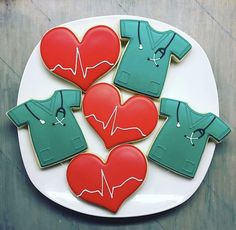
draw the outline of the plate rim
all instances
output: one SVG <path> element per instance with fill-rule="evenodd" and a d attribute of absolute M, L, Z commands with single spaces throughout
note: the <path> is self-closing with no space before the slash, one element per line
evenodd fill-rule
<path fill-rule="evenodd" d="M 170 205 L 167 209 L 157 212 L 152 212 L 144 214 L 136 215 L 138 214 L 132 215 L 124 215 L 122 216 L 117 215 L 115 214 L 119 213 L 119 209 L 117 213 L 113 214 L 108 213 L 108 215 L 96 215 L 91 213 L 83 212 L 83 210 L 78 211 L 72 207 L 68 207 L 61 203 L 57 200 L 52 197 L 47 196 L 34 182 L 31 177 L 30 174 L 27 169 L 22 152 L 22 144 L 20 140 L 21 138 L 21 130 L 19 129 L 17 130 L 18 134 L 18 137 L 21 154 L 25 169 L 30 180 L 32 184 L 36 187 L 39 192 L 49 199 L 58 204 L 71 210 L 81 213 L 93 216 L 105 218 L 130 218 L 134 217 L 150 215 L 155 214 L 172 209 L 172 208 L 177 207 L 184 203 L 191 197 L 194 195 L 200 186 L 208 171 L 210 166 L 210 163 L 205 174 L 200 183 L 196 188 L 193 193 L 184 200 L 178 204 L 176 205 Z M 132 15 L 125 15 L 121 14 L 123 15 L 112 15 L 100 16 L 84 18 L 67 22 L 56 26 L 54 27 L 63 26 L 72 23 L 95 20 L 99 18 L 100 19 L 116 18 L 120 20 L 120 19 L 124 18 L 131 19 L 138 19 L 147 20 L 148 22 L 155 21 L 159 22 L 169 27 L 169 26 L 177 31 L 180 31 L 188 37 L 195 41 L 201 50 L 205 55 L 212 73 L 212 74 L 214 78 L 214 74 L 212 70 L 210 62 L 204 50 L 203 49 L 196 40 L 189 35 L 183 31 L 167 23 L 158 20 L 145 17 L 138 16 Z M 34 48 L 31 54 L 28 59 L 27 63 L 24 70 L 18 91 L 17 102 L 18 106 L 20 102 L 21 103 L 19 99 L 20 98 L 20 94 L 23 82 L 22 80 L 23 78 L 31 56 L 40 43 L 40 40 L 37 45 Z M 216 93 L 217 97 L 217 105 L 218 113 L 215 115 L 219 116 L 219 103 L 218 90 L 216 84 L 215 77 L 214 80 L 215 85 L 214 85 Z M 210 160 L 211 163 L 212 159 L 215 149 L 215 145 L 216 144 L 212 143 L 213 154 Z M 120 57 L 121 59 L 123 54 L 123 53 L 121 50 Z M 127 203 L 128 199 L 124 202 Z M 149 171 L 149 166 L 147 170 Z M 117 67 L 116 65 L 115 70 Z M 119 60 L 118 63 L 120 62 Z M 162 98 L 161 96 L 160 99 Z M 86 202 L 85 205 L 87 204 Z"/>

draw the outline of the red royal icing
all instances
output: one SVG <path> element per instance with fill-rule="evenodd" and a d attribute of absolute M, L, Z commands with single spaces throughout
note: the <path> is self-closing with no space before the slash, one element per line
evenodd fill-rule
<path fill-rule="evenodd" d="M 120 42 L 116 33 L 110 28 L 106 26 L 97 26 L 88 30 L 80 43 L 74 33 L 67 28 L 63 27 L 58 27 L 50 30 L 44 35 L 41 41 L 40 50 L 43 61 L 48 69 L 55 74 L 77 85 L 84 91 L 97 79 L 113 68 L 118 60 L 120 51 Z"/>
<path fill-rule="evenodd" d="M 96 131 L 103 140 L 107 149 L 122 143 L 129 142 L 141 139 L 146 137 L 152 132 L 156 125 L 158 120 L 158 113 L 155 104 L 149 98 L 142 96 L 134 96 L 130 98 L 123 104 L 121 102 L 121 98 L 118 89 L 115 87 L 106 83 L 101 83 L 93 86 L 88 90 L 84 97 L 83 104 L 83 111 L 86 118 L 89 123 Z"/>
<path fill-rule="evenodd" d="M 105 208 L 113 212 L 117 211 L 126 198 L 136 191 L 138 187 L 142 184 L 146 176 L 147 166 L 146 158 L 139 149 L 131 145 L 123 145 L 115 148 L 111 151 L 105 164 L 98 156 L 88 153 L 80 154 L 71 161 L 67 169 L 67 181 L 72 191 L 77 197 L 89 202 Z"/>

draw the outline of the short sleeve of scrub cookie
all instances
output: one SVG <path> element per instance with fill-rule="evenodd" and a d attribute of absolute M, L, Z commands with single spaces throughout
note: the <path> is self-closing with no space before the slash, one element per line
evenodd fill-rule
<path fill-rule="evenodd" d="M 69 107 L 80 107 L 81 101 L 81 91 L 79 90 L 62 90 L 63 97 L 65 101 L 65 105 Z"/>
<path fill-rule="evenodd" d="M 8 110 L 7 115 L 17 127 L 20 127 L 24 125 L 25 123 L 26 125 L 28 114 L 28 110 L 26 108 L 25 104 L 22 104 L 13 108 L 9 111 Z"/>
<path fill-rule="evenodd" d="M 170 116 L 174 114 L 175 113 L 178 106 L 178 101 L 170 99 L 164 98 L 161 99 L 160 110 L 160 115 L 166 116 Z"/>
<path fill-rule="evenodd" d="M 221 118 L 216 117 L 212 124 L 209 126 L 208 131 L 209 135 L 211 136 L 218 142 L 222 141 L 226 135 L 227 136 L 230 132 L 231 130 L 230 128 L 225 122 L 220 119 Z"/>
<path fill-rule="evenodd" d="M 175 56 L 176 56 L 178 60 L 181 60 L 189 51 L 192 47 L 190 43 L 178 34 L 175 34 L 175 36 L 170 48 L 172 52 L 174 55 Z"/>
<path fill-rule="evenodd" d="M 135 34 L 136 36 L 137 30 L 135 30 L 136 26 L 138 29 L 138 21 L 130 20 L 120 20 L 120 31 L 121 37 L 128 38 L 130 38 L 134 36 Z"/>

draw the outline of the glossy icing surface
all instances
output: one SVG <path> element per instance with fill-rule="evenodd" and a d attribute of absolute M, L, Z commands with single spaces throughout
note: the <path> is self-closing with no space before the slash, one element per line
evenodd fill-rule
<path fill-rule="evenodd" d="M 106 83 L 100 83 L 91 87 L 87 92 L 84 97 L 83 104 L 83 111 L 86 118 L 89 123 L 95 130 L 103 140 L 107 148 L 110 148 L 121 143 L 139 140 L 148 136 L 152 132 L 156 125 L 158 120 L 158 114 L 157 109 L 155 105 L 149 98 L 142 96 L 134 96 L 129 98 L 126 102 L 122 103 L 119 91 L 116 87 Z"/>
<path fill-rule="evenodd" d="M 11 109 L 7 114 L 13 123 L 18 127 L 28 126 L 34 149 L 35 150 L 40 167 L 47 167 L 63 161 L 88 148 L 83 134 L 71 110 L 72 107 L 80 107 L 81 101 L 81 90 L 58 90 L 49 98 L 45 100 L 29 100 Z"/>
<path fill-rule="evenodd" d="M 190 108 L 187 103 L 171 99 L 164 98 L 161 100 L 160 115 L 168 117 L 168 119 L 157 136 L 150 150 L 148 158 L 152 160 L 156 163 L 183 176 L 193 178 L 196 172 L 206 145 L 209 138 L 213 138 L 216 142 L 220 142 L 226 135 L 230 133 L 230 127 L 218 117 L 212 113 L 207 113 L 205 114 L 199 113 Z"/>
<path fill-rule="evenodd" d="M 162 167 L 158 167 L 153 163 L 149 161 L 148 174 L 142 187 L 131 197 L 124 204 L 115 215 L 106 210 L 86 203 L 74 196 L 69 189 L 65 179 L 67 164 L 60 164 L 60 167 L 51 167 L 50 170 L 41 170 L 38 166 L 30 140 L 28 130 L 24 129 L 18 129 L 19 143 L 23 162 L 27 173 L 31 181 L 38 190 L 52 201 L 60 205 L 78 212 L 96 216 L 110 217 L 115 218 L 147 215 L 156 213 L 178 206 L 192 196 L 200 185 L 207 172 L 214 152 L 215 144 L 212 142 L 208 142 L 203 155 L 196 174 L 193 180 L 189 180 L 170 172 Z M 211 112 L 217 115 L 219 113 L 219 109 L 216 85 L 209 61 L 204 51 L 195 40 L 177 28 L 159 21 L 146 18 L 125 15 L 121 16 L 113 16 L 90 18 L 74 21 L 60 26 L 65 26 L 82 38 L 88 29 L 97 25 L 106 25 L 110 27 L 118 34 L 119 32 L 119 23 L 121 19 L 130 19 L 148 21 L 152 27 L 160 31 L 172 30 L 184 37 L 193 47 L 194 52 L 191 52 L 184 60 L 184 64 L 171 65 L 168 74 L 162 94 L 163 97 L 184 101 L 188 101 L 192 108 L 202 113 Z M 74 88 L 74 86 L 66 81 L 55 79 L 50 72 L 45 70 L 40 55 L 40 44 L 36 46 L 29 59 L 22 77 L 18 98 L 18 105 L 32 98 L 44 99 L 50 97 L 53 91 L 68 88 Z M 89 151 L 97 154 L 105 160 L 108 153 L 101 141 L 84 117 L 83 113 L 79 112 L 75 114 L 80 126 L 89 145 Z M 150 147 L 155 139 L 157 133 L 163 123 L 163 119 L 160 119 L 157 126 L 148 138 L 133 144 L 139 148 L 144 154 L 148 153 Z M 112 83 L 113 75 L 113 71 L 111 71 L 98 81 Z M 125 101 L 132 95 L 127 91 L 122 91 L 122 97 Z"/>
<path fill-rule="evenodd" d="M 117 211 L 126 198 L 136 191 L 138 187 L 142 184 L 145 178 L 147 170 L 147 165 L 146 158 L 139 149 L 131 145 L 120 145 L 111 151 L 105 164 L 97 155 L 89 153 L 82 154 L 74 158 L 70 163 L 67 170 L 67 181 L 72 191 L 77 197 L 86 201 L 103 207 L 113 212 Z"/>
<path fill-rule="evenodd" d="M 77 85 L 84 91 L 96 80 L 105 74 L 115 66 L 120 54 L 120 42 L 116 33 L 110 28 L 106 26 L 97 26 L 88 30 L 84 36 L 81 43 L 72 31 L 65 27 L 57 27 L 50 30 L 44 35 L 41 41 L 40 48 L 41 56 L 46 67 L 53 73 Z"/>
<path fill-rule="evenodd" d="M 179 61 L 187 54 L 192 47 L 190 43 L 174 31 L 170 30 L 162 32 L 153 29 L 147 21 L 135 20 L 120 20 L 120 31 L 122 39 L 128 39 L 128 43 L 120 61 L 114 82 L 117 86 L 150 96 L 155 97 L 160 97 L 165 81 L 172 55 Z"/>

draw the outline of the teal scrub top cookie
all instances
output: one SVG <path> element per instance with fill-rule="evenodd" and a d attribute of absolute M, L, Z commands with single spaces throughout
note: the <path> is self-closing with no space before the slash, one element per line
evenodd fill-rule
<path fill-rule="evenodd" d="M 165 99 L 161 99 L 160 111 L 160 115 L 167 117 L 169 117 L 160 131 L 149 152 L 148 158 L 158 164 L 183 176 L 193 178 L 196 172 L 202 155 L 209 138 L 213 138 L 217 142 L 219 142 L 231 131 L 228 125 L 224 123 L 221 119 L 212 113 L 201 114 L 194 111 L 184 102 L 163 98 Z"/>
<path fill-rule="evenodd" d="M 87 148 L 87 144 L 80 128 L 72 112 L 72 107 L 80 107 L 81 97 L 81 90 L 60 90 L 54 92 L 54 94 L 49 98 L 45 100 L 30 100 L 11 109 L 7 114 L 8 116 L 17 127 L 28 125 L 32 141 L 40 166 L 41 167 L 46 167 L 60 162 L 65 160 L 86 149 Z"/>
<path fill-rule="evenodd" d="M 128 43 L 118 67 L 114 82 L 117 86 L 143 94 L 158 98 L 161 94 L 171 59 L 172 55 L 179 61 L 188 53 L 191 48 L 191 44 L 178 34 L 171 30 L 163 32 L 156 31 L 146 21 L 128 20 L 120 20 L 120 29 L 121 37 L 129 39 L 129 43 Z"/>

